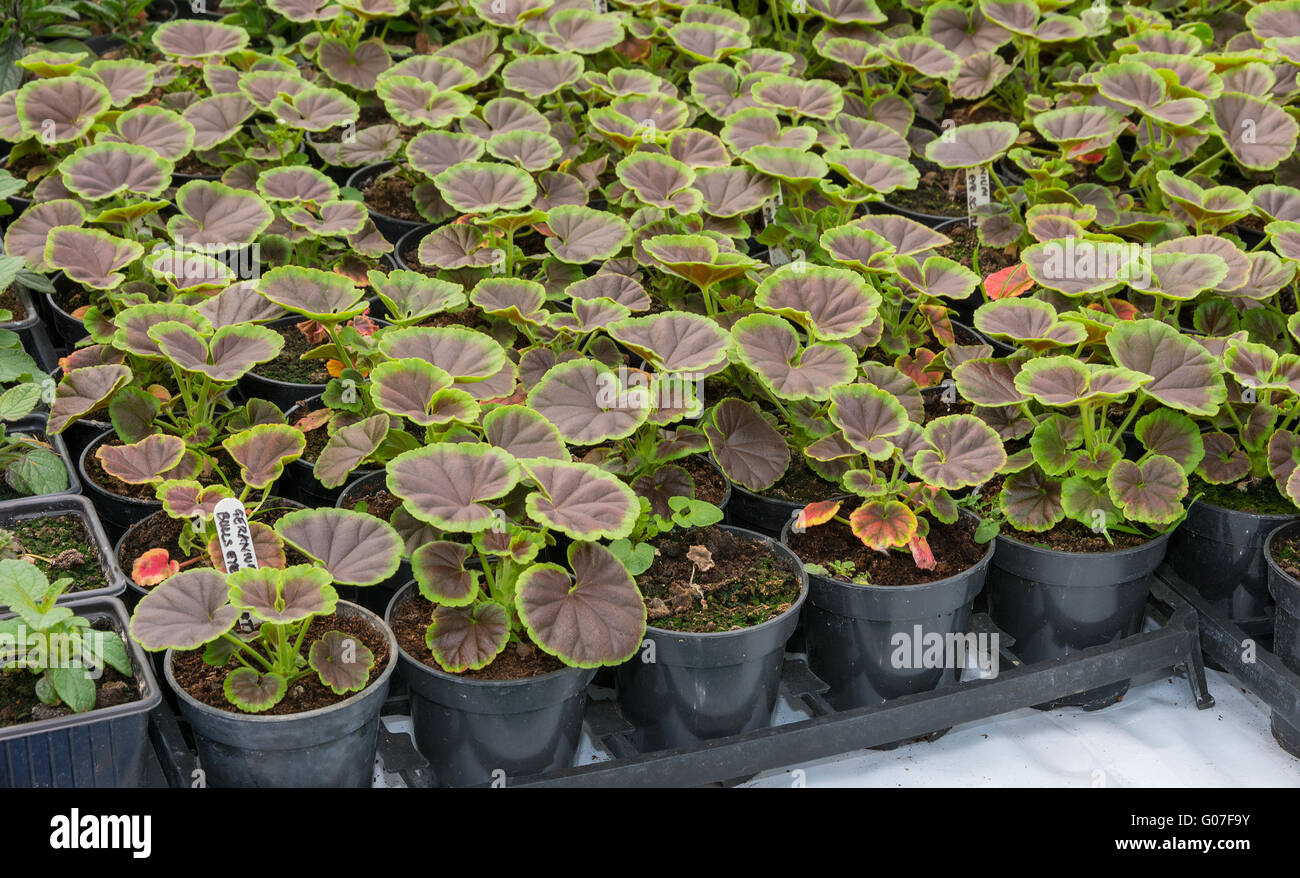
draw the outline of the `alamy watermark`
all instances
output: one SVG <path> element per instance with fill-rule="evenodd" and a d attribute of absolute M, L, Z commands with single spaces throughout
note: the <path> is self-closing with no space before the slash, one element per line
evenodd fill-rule
<path fill-rule="evenodd" d="M 698 417 L 703 412 L 704 375 L 690 372 L 651 375 L 646 372 L 621 366 L 616 371 L 602 372 L 597 376 L 596 404 L 606 410 L 639 410 L 648 408 L 652 411 L 681 411 L 686 418 Z"/>
<path fill-rule="evenodd" d="M 1041 271 L 1045 278 L 1055 280 L 1109 281 L 1115 283 L 1127 283 L 1147 287 L 1151 280 L 1151 245 L 1128 242 L 1096 241 L 1068 237 L 1063 239 L 1050 241 L 1044 244 Z"/>
<path fill-rule="evenodd" d="M 20 623 L 13 633 L 0 631 L 0 668 L 40 670 L 47 669 L 64 669 L 83 670 L 87 678 L 98 681 L 103 675 L 103 665 L 86 661 L 85 656 L 104 655 L 105 632 L 89 630 L 43 634 L 29 631 L 25 625 Z"/>
<path fill-rule="evenodd" d="M 1000 635 L 996 632 L 927 632 L 917 623 L 910 631 L 896 631 L 891 636 L 890 665 L 896 669 L 952 669 L 968 671 L 967 677 L 995 679 L 1000 671 Z"/>

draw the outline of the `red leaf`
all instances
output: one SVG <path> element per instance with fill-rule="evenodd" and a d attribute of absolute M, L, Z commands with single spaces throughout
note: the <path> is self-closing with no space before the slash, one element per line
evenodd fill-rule
<path fill-rule="evenodd" d="M 139 586 L 153 586 L 159 584 L 179 572 L 180 568 L 179 563 L 170 559 L 167 549 L 163 548 L 155 548 L 147 551 L 138 557 L 132 567 L 132 578 Z"/>
<path fill-rule="evenodd" d="M 1033 285 L 1033 281 L 1028 275 L 1026 267 L 1022 264 L 1018 263 L 988 275 L 983 282 L 984 290 L 988 299 L 993 300 L 1018 296 L 1029 290 Z"/>
<path fill-rule="evenodd" d="M 936 565 L 936 561 L 925 537 L 918 534 L 912 537 L 908 544 L 916 567 L 923 570 L 932 570 Z"/>
<path fill-rule="evenodd" d="M 897 358 L 894 365 L 922 388 L 939 384 L 943 377 L 942 370 L 933 371 L 928 368 L 937 357 L 933 352 L 925 348 L 919 348 L 914 355 L 904 355 Z"/>
<path fill-rule="evenodd" d="M 945 346 L 949 346 L 955 343 L 955 336 L 947 308 L 942 305 L 919 305 L 919 309 L 926 317 L 936 340 Z"/>

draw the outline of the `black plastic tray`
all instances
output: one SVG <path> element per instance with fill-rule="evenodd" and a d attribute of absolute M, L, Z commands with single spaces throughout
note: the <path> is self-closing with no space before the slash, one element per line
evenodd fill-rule
<path fill-rule="evenodd" d="M 1155 582 L 1147 611 L 1159 628 L 1062 658 L 1030 665 L 1019 662 L 1008 650 L 1013 639 L 996 629 L 984 613 L 973 616 L 973 631 L 1000 634 L 1001 668 L 997 678 L 971 681 L 936 691 L 896 699 L 876 707 L 835 712 L 821 696 L 827 686 L 811 672 L 800 654 L 788 654 L 782 673 L 782 696 L 812 714 L 811 718 L 677 749 L 641 753 L 631 744 L 630 727 L 609 698 L 590 698 L 584 724 L 591 739 L 612 758 L 541 775 L 507 779 L 509 787 L 671 787 L 737 784 L 763 772 L 859 750 L 934 737 L 956 725 L 1003 714 L 1160 669 L 1183 665 L 1198 708 L 1206 709 L 1215 705 L 1205 680 L 1197 611 L 1162 581 Z M 150 734 L 168 787 L 193 786 L 198 766 L 176 717 L 163 706 L 151 719 Z M 381 723 L 379 742 L 380 766 L 387 777 L 407 787 L 424 788 L 438 785 L 408 735 L 388 732 Z M 406 714 L 404 687 L 396 685 L 384 709 L 385 716 Z"/>

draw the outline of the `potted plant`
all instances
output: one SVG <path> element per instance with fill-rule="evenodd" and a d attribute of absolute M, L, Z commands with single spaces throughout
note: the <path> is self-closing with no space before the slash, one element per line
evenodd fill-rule
<path fill-rule="evenodd" d="M 339 598 L 333 582 L 355 583 L 395 571 L 401 550 L 400 537 L 381 521 L 341 509 L 292 512 L 276 522 L 277 534 L 316 563 L 282 567 L 249 567 L 227 574 L 215 569 L 191 569 L 172 576 L 139 601 L 131 620 L 131 637 L 149 651 L 166 651 L 165 675 L 195 733 L 199 756 L 211 787 L 362 787 L 370 785 L 381 710 L 396 663 L 397 644 L 379 616 Z"/>
<path fill-rule="evenodd" d="M 159 688 L 140 650 L 126 639 L 127 617 L 123 604 L 112 598 L 60 600 L 72 580 L 63 577 L 51 583 L 40 569 L 27 562 L 8 558 L 0 561 L 0 602 L 12 611 L 0 618 L 0 682 L 4 692 L 0 723 L 0 784 L 7 788 L 49 787 L 112 788 L 143 785 L 149 749 L 148 713 L 162 702 Z"/>
<path fill-rule="evenodd" d="M 398 637 L 404 674 L 411 690 L 415 740 L 440 784 L 487 783 L 497 770 L 509 777 L 567 766 L 577 745 L 585 702 L 584 689 L 598 667 L 617 665 L 632 657 L 641 644 L 647 611 L 632 575 L 600 539 L 621 539 L 630 533 L 640 508 L 634 493 L 616 477 L 590 465 L 570 462 L 562 443 L 554 440 L 532 445 L 523 459 L 496 445 L 440 442 L 408 451 L 388 464 L 388 486 L 411 514 L 444 535 L 418 547 L 410 556 L 416 582 L 396 594 L 386 616 Z M 560 535 L 572 541 L 556 561 L 541 561 L 541 552 Z M 522 483 L 522 507 L 514 518 L 506 514 L 501 501 Z M 457 534 L 471 535 L 466 543 L 452 540 Z"/>

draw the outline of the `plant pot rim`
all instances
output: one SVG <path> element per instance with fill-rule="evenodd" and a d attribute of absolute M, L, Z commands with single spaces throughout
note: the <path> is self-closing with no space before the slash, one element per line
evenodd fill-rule
<path fill-rule="evenodd" d="M 1127 548 L 1104 552 L 1069 552 L 1036 546 L 1014 537 L 1006 536 L 1000 531 L 993 542 L 1004 540 L 1014 544 L 1019 548 L 1053 556 L 1072 559 L 1095 556 L 1100 557 L 1121 557 L 1141 553 L 1170 538 L 1177 527 L 1171 528 L 1139 545 Z"/>
<path fill-rule="evenodd" d="M 358 178 L 367 174 L 373 174 L 377 176 L 397 166 L 396 162 L 389 160 L 358 166 L 349 176 L 345 186 L 361 190 L 357 183 Z M 372 208 L 366 203 L 363 196 L 362 203 L 370 214 L 391 223 L 408 225 L 413 227 L 410 231 L 430 223 L 422 217 L 418 220 L 410 220 L 394 217 Z M 405 237 L 405 232 L 401 237 Z"/>
<path fill-rule="evenodd" d="M 83 449 L 78 460 L 78 473 L 85 483 L 88 490 L 97 490 L 113 498 L 117 501 L 132 506 L 147 507 L 157 510 L 162 510 L 162 502 L 156 499 L 145 500 L 121 495 L 102 485 L 91 478 L 86 468 L 86 462 L 90 453 L 108 438 L 116 435 L 114 429 L 110 426 L 90 441 Z"/>
<path fill-rule="evenodd" d="M 32 328 L 42 322 L 41 316 L 36 312 L 31 296 L 31 290 L 20 281 L 16 279 L 12 284 L 15 296 L 27 312 L 28 316 L 23 319 L 0 323 L 0 329 L 5 329 L 14 332 L 19 332 Z"/>
<path fill-rule="evenodd" d="M 19 514 L 31 512 L 28 518 L 46 518 L 66 514 L 74 514 L 80 518 L 86 530 L 88 543 L 104 556 L 98 559 L 105 585 L 98 588 L 66 593 L 58 602 L 60 606 L 77 601 L 94 599 L 98 597 L 116 597 L 126 589 L 126 578 L 118 567 L 113 547 L 104 531 L 98 515 L 90 499 L 83 494 L 68 493 L 64 494 L 21 498 L 0 502 L 0 515 L 11 510 Z"/>
<path fill-rule="evenodd" d="M 13 725 L 0 728 L 0 743 L 69 728 L 82 726 L 153 710 L 162 704 L 162 693 L 148 654 L 130 638 L 130 617 L 125 606 L 118 598 L 111 596 L 83 596 L 65 602 L 59 601 L 58 606 L 81 611 L 78 616 L 88 616 L 95 613 L 110 616 L 119 627 L 116 633 L 122 638 L 128 654 L 134 657 L 132 679 L 139 682 L 139 697 L 133 701 L 104 708 L 96 708 L 80 713 Z M 11 618 L 17 614 L 8 611 L 0 614 L 0 619 Z"/>
<path fill-rule="evenodd" d="M 758 532 L 732 525 L 718 523 L 713 526 L 769 547 L 784 551 L 794 562 L 800 585 L 800 594 L 787 610 L 759 624 L 733 630 L 713 632 L 694 632 L 660 628 L 647 622 L 646 632 L 668 638 L 714 642 L 749 635 L 778 625 L 792 615 L 800 613 L 810 593 L 810 577 L 798 555 L 781 541 L 772 538 Z"/>
<path fill-rule="evenodd" d="M 523 688 L 541 681 L 553 680 L 565 676 L 592 672 L 597 669 L 582 668 L 567 665 L 551 672 L 526 678 L 509 680 L 485 680 L 468 678 L 448 672 L 441 668 L 428 665 L 410 654 L 398 642 L 397 654 L 405 661 L 435 677 L 461 685 L 489 689 Z M 395 592 L 385 611 L 384 621 L 392 632 L 391 618 L 396 607 L 406 598 L 407 594 L 417 588 L 417 583 L 413 578 Z"/>
<path fill-rule="evenodd" d="M 994 539 L 987 543 L 987 549 L 980 559 L 968 567 L 948 577 L 933 581 L 900 585 L 879 585 L 851 583 L 814 573 L 808 573 L 809 578 L 816 576 L 819 580 L 830 583 L 834 586 L 880 594 L 885 594 L 905 590 L 911 593 L 926 589 L 942 589 L 954 585 L 972 571 L 991 562 L 996 547 Z M 781 543 L 788 546 L 787 542 L 790 531 L 791 522 L 787 522 L 782 530 Z M 970 516 L 977 524 L 980 519 L 975 514 L 964 508 L 959 507 L 959 515 Z M 792 553 L 799 557 L 791 548 Z"/>
<path fill-rule="evenodd" d="M 1300 519 L 1300 507 L 1293 513 L 1254 513 L 1238 510 L 1212 503 L 1202 498 L 1197 498 L 1189 507 L 1189 511 L 1198 505 L 1217 511 L 1233 515 L 1265 520 L 1275 519 L 1281 524 L 1289 523 L 1290 521 Z"/>
<path fill-rule="evenodd" d="M 1296 588 L 1300 588 L 1300 580 L 1283 570 L 1274 558 L 1272 550 L 1274 541 L 1283 532 L 1291 529 L 1300 528 L 1300 520 L 1283 523 L 1271 530 L 1265 540 L 1263 547 L 1264 558 L 1269 569 L 1287 583 Z"/>
<path fill-rule="evenodd" d="M 339 599 L 337 606 L 347 608 L 368 618 L 388 637 L 389 657 L 387 665 L 377 676 L 372 675 L 365 688 L 334 704 L 299 713 L 269 716 L 215 708 L 197 700 L 176 682 L 173 673 L 173 647 L 165 651 L 164 672 L 168 685 L 185 706 L 207 715 L 220 716 L 263 725 L 274 725 L 319 718 L 351 707 L 361 699 L 373 693 L 376 686 L 387 681 L 397 667 L 398 644 L 389 625 L 375 613 L 357 604 Z"/>

